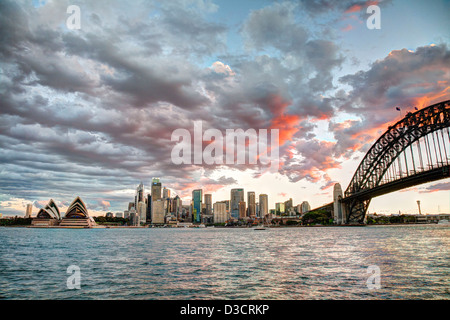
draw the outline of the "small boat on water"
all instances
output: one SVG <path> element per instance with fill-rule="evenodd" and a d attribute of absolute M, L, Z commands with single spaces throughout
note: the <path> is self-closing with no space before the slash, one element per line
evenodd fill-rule
<path fill-rule="evenodd" d="M 264 230 L 267 228 L 263 227 L 265 226 L 261 224 L 259 225 L 258 226 L 253 229 L 255 230 Z"/>

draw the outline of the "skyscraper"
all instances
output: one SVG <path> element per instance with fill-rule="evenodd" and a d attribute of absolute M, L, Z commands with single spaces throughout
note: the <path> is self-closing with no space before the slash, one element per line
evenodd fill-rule
<path fill-rule="evenodd" d="M 239 218 L 242 219 L 246 217 L 246 203 L 245 201 L 241 201 L 240 203 L 239 201 Z"/>
<path fill-rule="evenodd" d="M 165 199 L 170 198 L 170 190 L 165 187 L 163 189 L 163 198 Z"/>
<path fill-rule="evenodd" d="M 151 194 L 148 194 L 147 197 L 147 206 L 146 221 L 148 224 L 151 220 L 152 200 Z"/>
<path fill-rule="evenodd" d="M 182 207 L 182 202 L 179 196 L 177 194 L 173 200 L 173 208 L 172 208 L 174 213 L 177 218 L 177 219 L 181 217 Z"/>
<path fill-rule="evenodd" d="M 152 202 L 152 224 L 164 224 L 165 222 L 164 203 L 165 202 L 163 199 L 159 199 L 157 200 Z"/>
<path fill-rule="evenodd" d="M 32 212 L 32 206 L 34 205 L 30 204 L 27 204 L 25 218 L 31 218 Z"/>
<path fill-rule="evenodd" d="M 154 222 L 153 219 L 155 215 L 154 212 L 154 204 L 156 201 L 161 199 L 161 184 L 159 178 L 152 178 L 151 191 L 150 213 L 151 217 L 152 223 L 160 223 L 158 222 Z M 164 212 L 164 202 L 163 205 L 162 209 Z M 158 209 L 159 211 L 159 207 L 158 205 Z"/>
<path fill-rule="evenodd" d="M 239 203 L 244 201 L 244 189 L 240 188 L 236 188 L 238 189 L 231 189 L 230 202 L 230 208 L 231 214 L 233 218 L 238 219 L 240 215 L 239 214 Z"/>
<path fill-rule="evenodd" d="M 194 215 L 195 213 L 194 222 L 200 223 L 201 222 L 202 202 L 202 189 L 195 189 L 197 190 L 193 190 L 192 194 L 193 210 Z"/>
<path fill-rule="evenodd" d="M 222 202 L 216 202 L 213 207 L 214 211 L 214 223 L 224 223 L 228 220 L 226 208 L 226 204 Z"/>
<path fill-rule="evenodd" d="M 210 194 L 206 194 L 204 195 L 205 205 L 205 214 L 210 215 L 212 214 L 212 195 Z"/>
<path fill-rule="evenodd" d="M 253 192 L 251 191 L 247 193 L 247 198 L 248 212 L 248 216 L 252 218 L 256 217 L 256 205 L 255 200 L 256 202 L 255 196 L 255 192 Z"/>
<path fill-rule="evenodd" d="M 134 206 L 136 209 L 137 212 L 139 210 L 138 206 L 139 202 L 144 201 L 144 186 L 142 182 L 141 182 L 139 186 L 137 187 L 135 195 L 135 199 Z"/>
<path fill-rule="evenodd" d="M 276 212 L 277 214 L 281 214 L 285 213 L 285 205 L 282 201 L 281 203 L 277 203 L 275 204 L 276 208 Z"/>
<path fill-rule="evenodd" d="M 305 213 L 311 210 L 311 208 L 308 202 L 307 201 L 303 201 L 301 205 L 301 212 L 304 213 Z"/>
<path fill-rule="evenodd" d="M 260 194 L 259 197 L 259 217 L 263 218 L 269 213 L 268 206 L 268 198 L 267 194 Z"/>
<path fill-rule="evenodd" d="M 152 201 L 157 201 L 155 200 L 161 199 L 161 184 L 159 178 L 152 178 L 151 193 L 152 197 Z"/>
<path fill-rule="evenodd" d="M 291 197 L 290 199 L 284 202 L 285 208 L 285 212 L 291 211 L 290 210 L 292 207 L 293 209 L 293 201 Z"/>
<path fill-rule="evenodd" d="M 138 204 L 137 211 L 138 216 L 139 214 L 139 218 L 140 222 L 144 224 L 146 222 L 147 212 L 147 206 L 145 202 L 144 201 L 140 201 Z"/>

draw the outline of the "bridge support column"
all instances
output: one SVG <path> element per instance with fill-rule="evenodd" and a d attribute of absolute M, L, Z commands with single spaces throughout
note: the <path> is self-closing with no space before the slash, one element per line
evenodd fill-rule
<path fill-rule="evenodd" d="M 335 224 L 344 224 L 346 220 L 346 208 L 344 204 L 345 203 L 342 203 L 343 194 L 341 186 L 338 182 L 334 185 L 333 196 L 333 219 Z"/>

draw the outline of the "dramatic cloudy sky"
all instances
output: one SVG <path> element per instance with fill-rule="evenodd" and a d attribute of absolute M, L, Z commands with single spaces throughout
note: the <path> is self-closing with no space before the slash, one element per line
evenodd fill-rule
<path fill-rule="evenodd" d="M 390 124 L 403 116 L 394 107 L 401 106 L 402 113 L 450 98 L 450 2 L 442 0 L 422 1 L 400 0 L 371 1 L 349 0 L 306 0 L 284 1 L 252 0 L 90 1 L 38 0 L 16 1 L 0 0 L 0 150 L 0 212 L 4 215 L 24 215 L 26 203 L 34 203 L 34 213 L 52 197 L 63 210 L 78 194 L 84 199 L 93 215 L 125 210 L 141 180 L 148 187 L 152 177 L 160 177 L 163 184 L 188 202 L 193 189 L 200 188 L 213 194 L 213 201 L 229 199 L 230 189 L 236 187 L 269 195 L 270 208 L 277 202 L 293 198 L 295 205 L 307 199 L 314 208 L 332 200 L 332 185 L 338 180 L 345 190 L 365 152 Z M 275 174 L 250 165 L 176 165 L 171 161 L 172 132 L 181 127 L 193 132 L 194 121 L 202 121 L 203 128 L 228 129 L 278 129 L 280 133 L 280 170 Z M 381 213 L 401 212 L 416 213 L 416 200 L 421 200 L 423 211 L 433 213 L 450 211 L 450 182 L 444 180 L 374 199 L 369 210 Z M 367 29 L 367 6 L 377 4 L 381 10 L 381 30 Z M 67 7 L 74 4 L 81 9 L 81 30 L 72 30 L 67 27 Z"/>

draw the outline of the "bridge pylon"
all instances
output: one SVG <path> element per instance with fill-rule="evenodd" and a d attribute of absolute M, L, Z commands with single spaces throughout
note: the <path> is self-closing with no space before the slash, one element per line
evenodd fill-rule
<path fill-rule="evenodd" d="M 342 201 L 343 196 L 343 192 L 340 184 L 337 182 L 334 186 L 333 195 L 333 217 L 334 223 L 339 225 L 341 224 L 345 224 L 347 219 L 347 209 L 345 205 Z"/>

